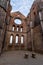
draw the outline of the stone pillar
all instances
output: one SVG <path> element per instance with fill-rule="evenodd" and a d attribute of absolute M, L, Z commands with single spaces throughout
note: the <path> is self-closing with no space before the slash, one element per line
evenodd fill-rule
<path fill-rule="evenodd" d="M 33 28 L 34 26 L 32 20 L 30 23 L 31 32 L 31 36 L 32 48 L 32 58 L 35 58 L 34 47 L 34 34 L 33 36 L 34 33 Z"/>
<path fill-rule="evenodd" d="M 28 44 L 27 39 L 27 33 L 25 33 L 24 42 L 25 46 L 25 50 L 27 50 L 27 42 Z"/>
<path fill-rule="evenodd" d="M 34 44 L 33 32 L 33 22 L 31 20 L 30 24 L 31 32 L 31 37 L 32 47 L 32 51 L 34 51 L 34 46 L 33 42 Z"/>

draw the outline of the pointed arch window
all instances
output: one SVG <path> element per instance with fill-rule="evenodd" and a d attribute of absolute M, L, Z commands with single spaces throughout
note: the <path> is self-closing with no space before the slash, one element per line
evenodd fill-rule
<path fill-rule="evenodd" d="M 15 31 L 15 26 L 13 24 L 12 31 Z"/>
<path fill-rule="evenodd" d="M 16 36 L 16 44 L 17 44 L 19 40 L 19 36 L 17 34 Z"/>
<path fill-rule="evenodd" d="M 21 27 L 20 30 L 20 32 L 23 32 L 23 27 Z"/>
<path fill-rule="evenodd" d="M 17 26 L 17 31 L 19 31 L 19 26 Z"/>
<path fill-rule="evenodd" d="M 10 38 L 10 43 L 12 46 L 13 40 L 13 35 L 11 35 Z"/>
<path fill-rule="evenodd" d="M 7 7 L 8 9 L 9 2 L 8 0 L 7 3 Z"/>
<path fill-rule="evenodd" d="M 24 42 L 24 36 L 21 36 L 21 44 L 25 43 Z"/>

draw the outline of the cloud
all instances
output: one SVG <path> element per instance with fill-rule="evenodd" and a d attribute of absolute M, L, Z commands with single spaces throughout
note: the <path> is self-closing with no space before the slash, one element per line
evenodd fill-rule
<path fill-rule="evenodd" d="M 28 7 L 24 8 L 26 7 L 21 7 L 20 6 L 19 11 L 22 12 L 26 17 L 29 12 L 30 10 Z"/>
<path fill-rule="evenodd" d="M 27 16 L 27 15 L 29 12 L 32 4 L 34 0 L 11 0 L 12 10 L 12 12 L 19 11 L 26 16 Z"/>

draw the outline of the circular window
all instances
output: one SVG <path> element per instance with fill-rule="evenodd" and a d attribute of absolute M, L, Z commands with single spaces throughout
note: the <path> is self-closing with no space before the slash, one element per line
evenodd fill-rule
<path fill-rule="evenodd" d="M 21 20 L 19 19 L 15 19 L 14 21 L 15 23 L 20 25 L 21 24 Z"/>

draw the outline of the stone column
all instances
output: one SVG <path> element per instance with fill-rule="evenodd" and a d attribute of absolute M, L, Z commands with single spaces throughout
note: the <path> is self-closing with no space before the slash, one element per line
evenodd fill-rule
<path fill-rule="evenodd" d="M 25 46 L 24 44 L 25 47 L 25 50 L 27 50 L 27 33 L 25 33 L 24 42 Z"/>
<path fill-rule="evenodd" d="M 34 47 L 33 42 L 34 41 L 33 36 L 33 24 L 31 20 L 30 24 L 31 32 L 31 37 L 32 47 L 32 51 L 34 51 Z"/>
<path fill-rule="evenodd" d="M 34 47 L 34 36 L 33 38 L 34 34 L 33 36 L 34 33 L 33 28 L 34 26 L 32 20 L 30 23 L 31 32 L 31 36 L 32 48 L 32 58 L 35 58 Z"/>

